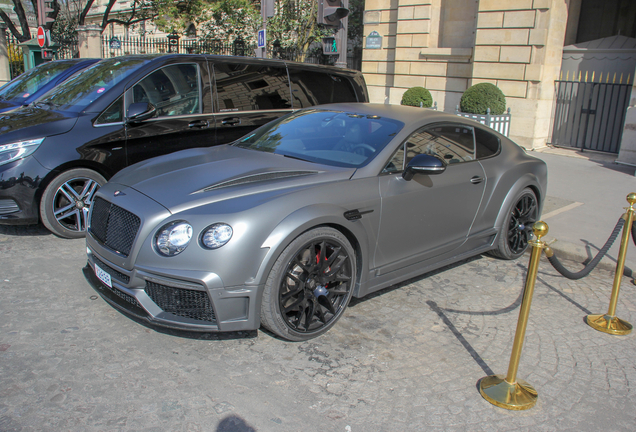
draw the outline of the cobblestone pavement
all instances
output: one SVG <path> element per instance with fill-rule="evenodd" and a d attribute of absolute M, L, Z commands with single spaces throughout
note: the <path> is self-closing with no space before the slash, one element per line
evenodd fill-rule
<path fill-rule="evenodd" d="M 586 313 L 606 313 L 614 274 L 600 269 L 578 282 L 559 277 L 543 257 L 540 267 L 518 377 L 531 383 L 539 393 L 538 405 L 528 411 L 510 411 L 495 407 L 481 397 L 477 388 L 480 377 L 507 372 L 528 258 L 508 262 L 480 256 L 353 302 L 336 327 L 322 337 L 303 343 L 288 343 L 263 331 L 209 335 L 159 332 L 130 320 L 97 297 L 81 275 L 86 253 L 83 240 L 61 240 L 39 227 L 18 228 L 0 227 L 0 431 L 442 431 L 519 430 L 636 431 L 636 350 L 633 336 L 612 336 L 591 329 L 583 322 Z M 624 278 L 616 314 L 625 320 L 636 323 L 636 294 L 631 280 Z"/>

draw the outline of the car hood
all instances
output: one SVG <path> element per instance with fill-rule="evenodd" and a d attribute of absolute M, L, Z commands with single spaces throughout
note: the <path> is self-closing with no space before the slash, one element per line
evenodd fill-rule
<path fill-rule="evenodd" d="M 63 113 L 33 106 L 27 106 L 0 115 L 0 143 L 5 143 L 15 141 L 22 139 L 29 139 L 56 135 L 68 132 L 73 127 L 77 120 L 77 116 L 73 115 L 69 116 Z"/>
<path fill-rule="evenodd" d="M 158 202 L 174 214 L 190 208 L 254 194 L 264 194 L 263 199 L 272 199 L 273 195 L 277 195 L 301 188 L 313 187 L 317 184 L 350 179 L 355 172 L 355 168 L 341 168 L 317 164 L 290 158 L 279 155 L 225 145 L 217 147 L 186 150 L 141 162 L 123 170 L 112 178 L 110 182 L 132 188 Z"/>

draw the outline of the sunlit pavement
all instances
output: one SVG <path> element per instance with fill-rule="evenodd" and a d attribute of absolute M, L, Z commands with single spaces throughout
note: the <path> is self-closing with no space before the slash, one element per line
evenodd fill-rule
<path fill-rule="evenodd" d="M 434 431 L 521 430 L 634 431 L 636 423 L 636 348 L 633 335 L 613 336 L 593 330 L 583 322 L 586 314 L 607 312 L 614 272 L 601 268 L 579 282 L 564 279 L 542 258 L 517 377 L 532 384 L 540 395 L 536 406 L 526 411 L 510 411 L 494 406 L 482 398 L 476 385 L 483 376 L 507 371 L 529 256 L 510 263 L 482 256 L 424 276 L 361 300 L 354 300 L 338 325 L 322 337 L 303 343 L 288 343 L 262 331 L 215 335 L 158 332 L 129 319 L 102 301 L 84 280 L 85 248 L 83 240 L 62 240 L 37 227 L 0 229 L 0 431 L 254 431 Z M 636 322 L 636 293 L 630 279 L 623 278 L 616 315 L 632 323 Z"/>

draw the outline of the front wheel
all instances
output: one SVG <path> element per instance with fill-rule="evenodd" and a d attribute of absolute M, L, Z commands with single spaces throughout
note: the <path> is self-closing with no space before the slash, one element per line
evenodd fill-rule
<path fill-rule="evenodd" d="M 529 242 L 532 238 L 533 234 L 533 225 L 538 219 L 538 205 L 536 196 L 531 189 L 525 188 L 513 201 L 513 205 L 508 211 L 500 232 L 498 237 L 497 248 L 489 253 L 496 257 L 509 260 L 516 259 L 522 255 L 527 250 Z"/>
<path fill-rule="evenodd" d="M 279 256 L 270 273 L 264 291 L 261 310 L 261 321 L 263 326 L 282 338 L 294 341 L 304 341 L 320 335 L 329 330 L 342 315 L 351 298 L 356 278 L 356 258 L 351 244 L 341 232 L 328 227 L 320 227 L 306 232 L 295 239 Z"/>
<path fill-rule="evenodd" d="M 97 190 L 106 183 L 105 178 L 93 170 L 81 168 L 66 171 L 55 177 L 46 188 L 41 199 L 40 210 L 41 219 L 46 228 L 58 236 L 64 238 L 80 238 L 85 236 L 88 219 L 88 214 Z"/>

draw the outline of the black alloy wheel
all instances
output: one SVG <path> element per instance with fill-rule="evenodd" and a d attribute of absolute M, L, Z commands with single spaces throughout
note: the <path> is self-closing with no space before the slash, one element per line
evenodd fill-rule
<path fill-rule="evenodd" d="M 490 252 L 494 256 L 505 259 L 515 259 L 521 256 L 527 249 L 530 241 L 533 237 L 533 225 L 538 219 L 538 205 L 536 196 L 531 189 L 526 188 L 518 195 L 514 201 L 514 205 L 509 209 L 507 219 L 504 223 L 504 227 L 505 231 L 499 234 L 498 248 Z"/>
<path fill-rule="evenodd" d="M 265 290 L 262 312 L 263 325 L 283 338 L 295 341 L 307 340 L 325 332 L 334 325 L 346 308 L 352 295 L 352 290 L 355 279 L 355 255 L 347 239 L 339 232 L 330 228 L 318 228 L 301 235 L 282 253 L 272 271 Z"/>
<path fill-rule="evenodd" d="M 536 200 L 532 194 L 525 194 L 517 202 L 510 217 L 508 229 L 508 244 L 512 253 L 517 254 L 523 253 L 528 248 L 528 242 L 532 239 L 533 233 L 533 225 L 536 221 L 537 205 Z"/>
<path fill-rule="evenodd" d="M 46 188 L 42 198 L 40 213 L 43 224 L 53 233 L 63 238 L 79 238 L 84 237 L 88 222 L 88 215 L 96 192 L 106 181 L 101 175 L 91 170 L 82 168 L 69 170 L 56 177 Z"/>

